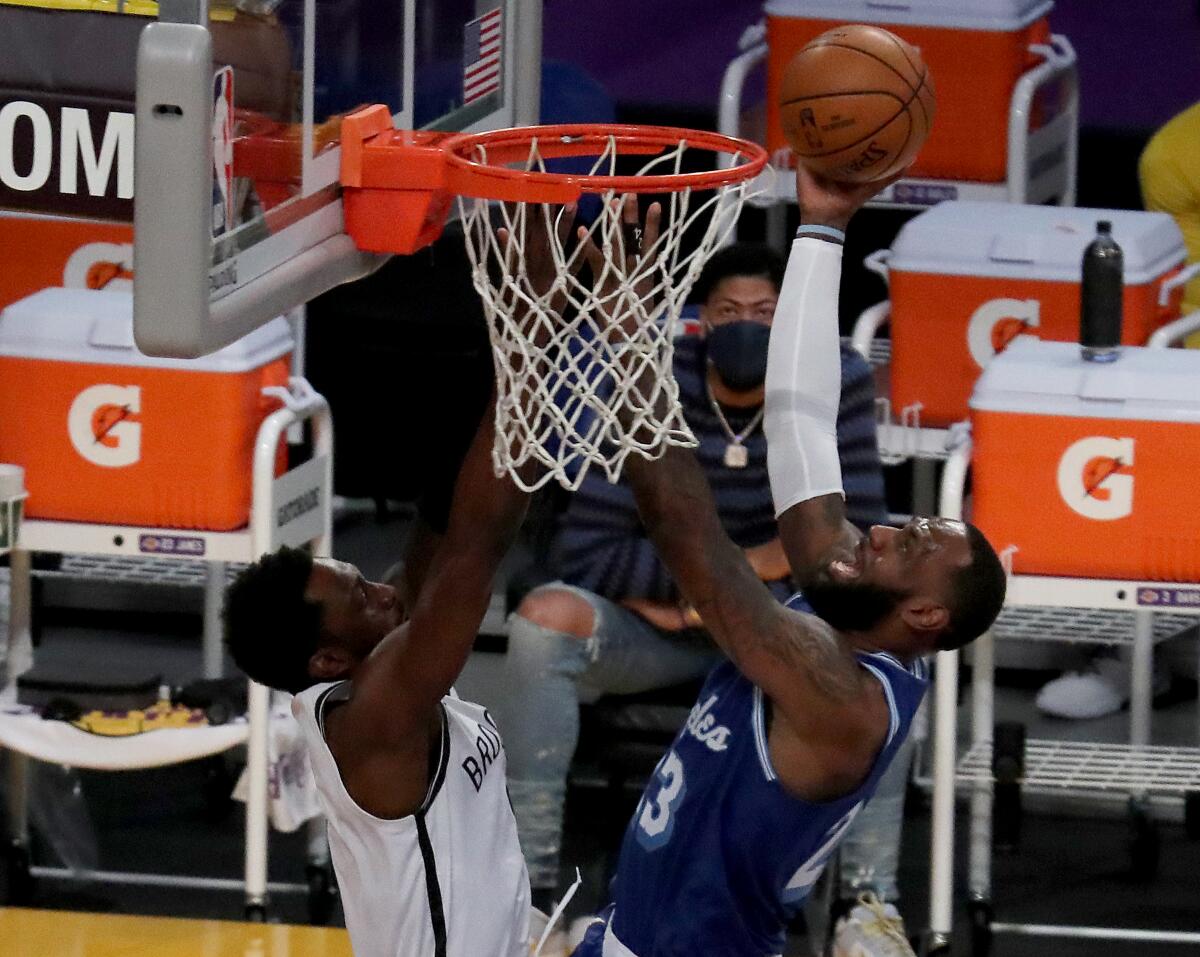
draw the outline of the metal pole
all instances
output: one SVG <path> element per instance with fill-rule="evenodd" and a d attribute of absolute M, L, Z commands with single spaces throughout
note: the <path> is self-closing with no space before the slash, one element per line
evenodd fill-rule
<path fill-rule="evenodd" d="M 959 656 L 957 650 L 938 653 L 936 662 L 930 889 L 930 941 L 948 941 L 952 929 L 955 778 L 957 726 L 957 700 Z M 952 451 L 943 471 L 939 513 L 946 518 L 960 519 L 962 515 L 963 495 L 972 446 L 969 438 Z"/>
<path fill-rule="evenodd" d="M 20 752 L 9 750 L 7 754 L 7 807 L 11 839 L 14 844 L 27 848 L 29 840 L 28 813 L 29 758 Z"/>
<path fill-rule="evenodd" d="M 9 629 L 6 669 L 6 682 L 9 688 L 15 689 L 15 679 L 33 666 L 32 636 L 32 574 L 31 553 L 26 549 L 15 548 L 9 554 L 10 562 Z"/>
<path fill-rule="evenodd" d="M 535 125 L 540 122 L 540 89 L 543 41 L 542 0 L 525 0 L 517 7 L 516 41 L 510 54 L 514 62 L 514 87 L 515 119 L 517 125 Z"/>
<path fill-rule="evenodd" d="M 992 781 L 976 781 L 972 788 L 970 807 L 969 857 L 968 890 L 974 899 L 990 900 L 991 894 L 991 858 L 993 791 Z M 972 740 L 977 745 L 992 738 L 994 721 L 994 639 L 989 631 L 973 644 L 973 667 L 971 688 L 972 702 Z"/>
<path fill-rule="evenodd" d="M 957 650 L 937 654 L 935 682 L 935 716 L 930 887 L 930 933 L 949 936 L 952 929 L 953 890 L 953 864 L 957 694 L 959 657 Z"/>
<path fill-rule="evenodd" d="M 937 509 L 936 486 L 936 476 L 937 464 L 936 460 L 927 458 L 914 458 L 912 462 L 912 494 L 913 514 L 919 516 L 927 516 L 935 514 Z"/>
<path fill-rule="evenodd" d="M 205 678 L 213 679 L 222 677 L 224 670 L 224 653 L 222 637 L 221 618 L 224 584 L 226 578 L 227 564 L 222 561 L 205 562 L 205 585 L 203 631 L 203 673 Z"/>
<path fill-rule="evenodd" d="M 1149 745 L 1150 737 L 1152 688 L 1153 678 L 1153 612 L 1146 610 L 1134 611 L 1134 637 L 1132 650 L 1130 722 L 1130 743 L 1136 746 Z"/>

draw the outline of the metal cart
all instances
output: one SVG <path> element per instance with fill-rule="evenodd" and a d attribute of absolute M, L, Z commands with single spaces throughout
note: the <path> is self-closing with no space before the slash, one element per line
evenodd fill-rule
<path fill-rule="evenodd" d="M 312 542 L 316 555 L 330 554 L 333 427 L 327 402 L 301 377 L 291 377 L 288 388 L 272 387 L 263 390 L 283 404 L 260 424 L 255 445 L 250 525 L 233 532 L 149 528 L 26 519 L 11 555 L 11 590 L 9 644 L 9 683 L 32 664 L 31 619 L 31 555 L 39 551 L 94 556 L 91 563 L 101 574 L 119 569 L 127 576 L 144 576 L 147 563 L 136 561 L 148 554 L 165 561 L 189 563 L 196 578 L 195 565 L 203 563 L 205 591 L 204 618 L 204 657 L 206 677 L 221 674 L 220 610 L 229 563 L 247 563 L 283 544 L 298 546 Z M 227 890 L 244 888 L 246 918 L 264 920 L 270 892 L 309 892 L 311 903 L 315 883 L 328 889 L 328 874 L 311 873 L 308 884 L 267 884 L 269 690 L 251 682 L 247 721 L 243 734 L 224 746 L 246 743 L 249 790 L 246 811 L 244 880 L 104 871 L 74 871 L 32 865 L 29 856 L 27 798 L 29 758 L 40 758 L 39 753 L 8 752 L 10 834 L 9 861 L 10 887 L 28 887 L 30 876 Z M 313 454 L 308 460 L 276 478 L 275 452 L 286 431 L 311 421 Z M 140 743 L 136 736 L 119 742 L 134 753 Z M 313 507 L 288 509 L 286 504 L 301 498 Z M 310 841 L 323 843 L 323 831 L 313 830 Z"/>

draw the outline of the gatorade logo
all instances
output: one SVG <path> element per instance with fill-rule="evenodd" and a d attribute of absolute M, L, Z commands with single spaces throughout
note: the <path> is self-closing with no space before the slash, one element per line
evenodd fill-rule
<path fill-rule="evenodd" d="M 1060 460 L 1057 475 L 1058 488 L 1063 499 L 1071 509 L 1086 518 L 1101 521 L 1117 520 L 1129 516 L 1133 510 L 1133 489 L 1134 440 L 1129 438 L 1089 437 L 1077 441 L 1068 448 Z"/>
<path fill-rule="evenodd" d="M 140 388 L 135 386 L 122 386 L 103 384 L 89 387 L 81 392 L 72 403 L 68 415 L 68 433 L 74 448 L 85 459 L 95 465 L 112 468 L 127 467 L 140 461 L 141 424 L 136 420 L 140 412 Z"/>
<path fill-rule="evenodd" d="M 998 353 L 1004 350 L 1013 339 L 1030 329 L 1040 326 L 1040 304 L 1038 300 L 1022 300 L 1006 298 L 987 301 L 976 309 L 968 322 L 967 331 L 968 350 L 976 365 L 982 368 Z"/>

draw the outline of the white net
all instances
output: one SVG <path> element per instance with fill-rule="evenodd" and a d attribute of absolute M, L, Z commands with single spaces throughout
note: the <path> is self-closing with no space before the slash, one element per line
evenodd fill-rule
<path fill-rule="evenodd" d="M 537 203 L 494 204 L 484 199 L 458 198 L 475 285 L 484 303 L 494 355 L 497 390 L 493 460 L 498 475 L 507 471 L 519 486 L 531 492 L 554 479 L 569 490 L 577 489 L 590 467 L 597 466 L 615 483 L 629 454 L 657 457 L 670 445 L 692 447 L 697 443 L 681 412 L 677 383 L 672 373 L 673 343 L 681 308 L 709 256 L 730 237 L 751 185 L 745 181 L 703 191 L 686 189 L 665 195 L 660 233 L 645 249 L 624 216 L 621 197 L 614 191 L 599 194 L 599 214 L 583 228 L 604 257 L 600 270 L 584 268 L 584 244 L 561 207 Z M 689 148 L 686 140 L 645 162 L 635 176 L 680 174 Z M 619 145 L 612 137 L 592 164 L 591 175 L 616 175 Z M 533 138 L 525 168 L 545 172 L 546 165 Z M 717 154 L 730 169 L 743 161 L 739 155 Z M 475 160 L 487 162 L 482 150 Z"/>

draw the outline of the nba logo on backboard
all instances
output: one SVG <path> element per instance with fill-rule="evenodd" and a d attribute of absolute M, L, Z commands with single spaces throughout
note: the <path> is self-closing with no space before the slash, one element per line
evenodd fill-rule
<path fill-rule="evenodd" d="M 234 80 L 232 67 L 225 66 L 214 74 L 212 133 L 213 157 L 213 236 L 218 236 L 232 228 L 234 216 L 233 164 Z"/>

